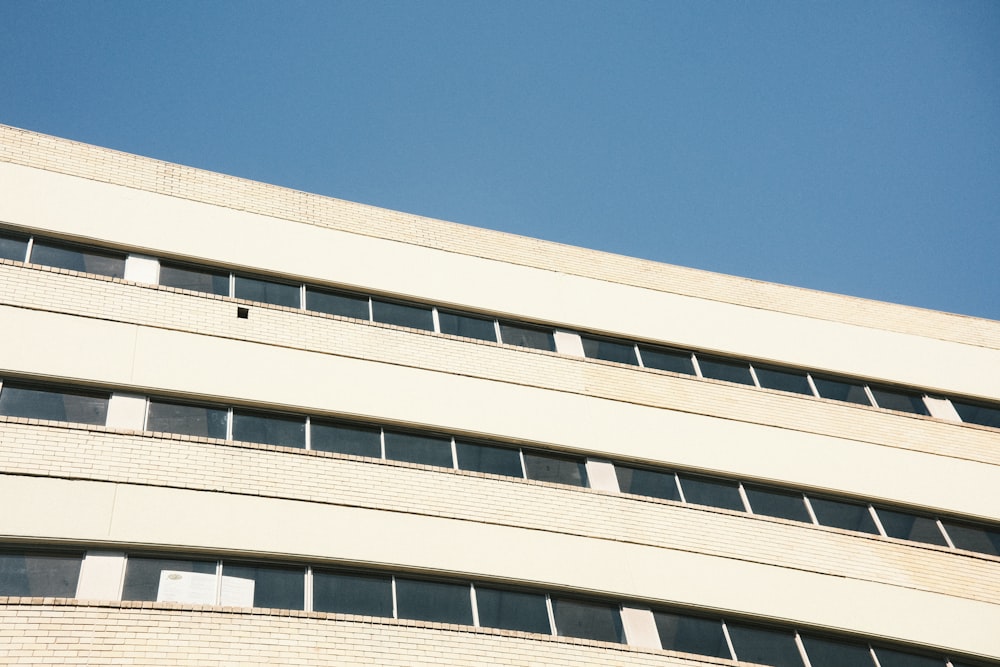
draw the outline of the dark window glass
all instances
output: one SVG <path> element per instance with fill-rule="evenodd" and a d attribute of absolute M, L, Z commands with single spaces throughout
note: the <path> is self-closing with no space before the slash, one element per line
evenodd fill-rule
<path fill-rule="evenodd" d="M 370 320 L 369 305 L 369 300 L 367 296 L 323 290 L 307 287 L 306 292 L 306 305 L 307 309 L 319 312 L 365 320 Z"/>
<path fill-rule="evenodd" d="M 952 400 L 952 403 L 964 423 L 965 422 L 972 423 L 996 428 L 1000 428 L 1000 408 L 992 407 L 980 404 L 960 402 Z"/>
<path fill-rule="evenodd" d="M 310 444 L 312 449 L 322 451 L 377 458 L 381 458 L 381 439 L 379 427 L 311 420 Z"/>
<path fill-rule="evenodd" d="M 810 503 L 820 525 L 836 527 L 847 530 L 863 532 L 873 534 L 879 533 L 867 505 L 810 497 Z"/>
<path fill-rule="evenodd" d="M 627 364 L 637 365 L 638 363 L 633 345 L 597 338 L 581 336 L 585 356 L 589 358 L 598 359 Z"/>
<path fill-rule="evenodd" d="M 429 307 L 424 307 L 372 299 L 372 309 L 374 321 L 393 325 L 430 331 L 434 330 L 432 311 Z"/>
<path fill-rule="evenodd" d="M 304 588 L 305 572 L 303 568 L 234 564 L 223 562 L 223 579 L 221 585 L 221 605 L 226 606 L 233 606 L 304 610 Z"/>
<path fill-rule="evenodd" d="M 947 520 L 943 520 L 942 522 L 956 548 L 994 555 L 1000 555 L 1000 530 L 964 523 Z"/>
<path fill-rule="evenodd" d="M 419 435 L 385 431 L 385 450 L 386 458 L 396 460 L 450 468 L 453 466 L 450 438 Z"/>
<path fill-rule="evenodd" d="M 805 373 L 755 366 L 754 368 L 760 387 L 807 395 L 814 395 Z"/>
<path fill-rule="evenodd" d="M 875 648 L 875 652 L 881 667 L 945 667 L 945 661 L 940 658 L 916 655 L 899 651 L 882 648 Z M 959 663 L 953 663 L 957 667 Z"/>
<path fill-rule="evenodd" d="M 397 610 L 399 618 L 458 624 L 471 625 L 473 621 L 469 585 L 404 579 L 396 577 Z"/>
<path fill-rule="evenodd" d="M 303 417 L 286 416 L 252 411 L 234 410 L 233 419 L 233 440 L 240 441 L 305 448 L 305 421 Z"/>
<path fill-rule="evenodd" d="M 620 643 L 624 643 L 625 639 L 619 607 L 608 604 L 553 598 L 552 603 L 556 631 L 559 636 L 573 637 Z"/>
<path fill-rule="evenodd" d="M 123 253 L 118 253 L 73 245 L 40 240 L 36 239 L 32 247 L 31 258 L 32 263 L 83 272 L 119 278 L 124 276 L 125 261 L 126 257 Z"/>
<path fill-rule="evenodd" d="M 80 391 L 73 389 L 52 389 L 4 383 L 0 391 L 0 415 L 37 419 L 72 422 L 99 425 L 105 425 L 109 398 L 109 394 Z"/>
<path fill-rule="evenodd" d="M 480 626 L 546 634 L 551 634 L 545 596 L 540 594 L 476 587 L 476 596 Z"/>
<path fill-rule="evenodd" d="M 441 333 L 494 342 L 496 341 L 496 330 L 493 320 L 454 313 L 439 310 L 439 321 Z"/>
<path fill-rule="evenodd" d="M 81 555 L 55 554 L 8 553 L 0 552 L 0 596 L 39 597 L 59 597 L 70 598 L 75 597 L 82 560 Z"/>
<path fill-rule="evenodd" d="M 644 367 L 691 375 L 695 375 L 691 353 L 660 348 L 640 346 L 639 349 Z"/>
<path fill-rule="evenodd" d="M 801 638 L 806 652 L 813 667 L 874 667 L 868 647 L 864 645 L 824 639 L 802 635 Z"/>
<path fill-rule="evenodd" d="M 872 405 L 862 385 L 837 380 L 815 377 L 814 375 L 813 380 L 818 392 L 821 397 L 841 401 L 865 405 Z"/>
<path fill-rule="evenodd" d="M 551 329 L 501 322 L 499 323 L 502 342 L 506 344 L 549 351 L 555 351 L 554 333 Z"/>
<path fill-rule="evenodd" d="M 945 546 L 946 542 L 934 519 L 889 510 L 881 508 L 875 508 L 878 516 L 888 536 L 908 540 Z"/>
<path fill-rule="evenodd" d="M 393 617 L 391 577 L 319 571 L 315 571 L 313 581 L 313 607 L 314 611 L 354 614 L 368 616 Z"/>
<path fill-rule="evenodd" d="M 728 623 L 727 626 L 737 660 L 777 667 L 805 667 L 792 632 Z"/>
<path fill-rule="evenodd" d="M 563 457 L 525 451 L 523 455 L 528 479 L 587 487 L 587 480 L 585 464 L 581 460 L 569 457 Z"/>
<path fill-rule="evenodd" d="M 122 600 L 145 601 L 186 602 L 193 604 L 215 604 L 217 600 L 216 562 L 212 561 L 197 561 L 174 559 L 150 558 L 129 556 L 127 560 Z"/>
<path fill-rule="evenodd" d="M 656 611 L 654 617 L 657 629 L 663 649 L 730 659 L 731 655 L 719 620 L 712 620 Z"/>
<path fill-rule="evenodd" d="M 300 286 L 236 275 L 235 280 L 235 294 L 236 298 L 294 308 L 300 308 Z"/>
<path fill-rule="evenodd" d="M 698 355 L 697 358 L 703 377 L 748 385 L 754 385 L 748 363 Z"/>
<path fill-rule="evenodd" d="M 740 511 L 746 511 L 740 495 L 737 482 L 733 481 L 714 479 L 684 475 L 679 475 L 680 485 L 683 491 L 685 500 L 689 503 L 716 507 Z"/>
<path fill-rule="evenodd" d="M 227 432 L 227 409 L 193 405 L 187 405 L 150 399 L 146 430 L 173 433 L 203 437 L 225 439 Z"/>
<path fill-rule="evenodd" d="M 229 273 L 205 269 L 179 266 L 161 263 L 160 267 L 159 284 L 171 287 L 224 296 L 229 296 Z"/>
<path fill-rule="evenodd" d="M 870 386 L 873 395 L 879 407 L 894 410 L 916 414 L 925 415 L 929 414 L 921 394 Z"/>
<path fill-rule="evenodd" d="M 516 477 L 523 477 L 519 451 L 514 449 L 456 441 L 456 451 L 459 469 Z"/>
<path fill-rule="evenodd" d="M 0 233 L 0 259 L 5 259 L 25 262 L 28 241 L 28 237 L 24 236 L 5 233 Z"/>
<path fill-rule="evenodd" d="M 673 473 L 667 473 L 616 465 L 615 470 L 621 492 L 672 500 L 681 500 Z"/>
<path fill-rule="evenodd" d="M 784 491 L 748 485 L 743 485 L 753 513 L 758 514 L 789 519 L 809 523 L 813 522 L 805 505 L 802 493 Z"/>

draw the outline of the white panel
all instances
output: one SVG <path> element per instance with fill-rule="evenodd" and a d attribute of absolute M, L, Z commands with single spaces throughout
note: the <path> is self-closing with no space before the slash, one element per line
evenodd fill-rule
<path fill-rule="evenodd" d="M 126 429 L 143 430 L 146 408 L 146 396 L 114 392 L 111 397 L 109 404 L 106 423 L 107 427 Z"/>
<path fill-rule="evenodd" d="M 129 254 L 126 260 L 124 275 L 124 279 L 147 284 L 157 284 L 159 277 L 159 260 L 155 258 L 141 255 Z"/>
<path fill-rule="evenodd" d="M 77 594 L 76 598 L 88 600 L 115 600 L 119 599 L 125 568 L 125 553 L 121 552 L 89 550 L 82 564 Z"/>
<path fill-rule="evenodd" d="M 628 645 L 656 649 L 662 648 L 652 611 L 647 608 L 639 608 L 626 605 L 622 607 L 621 614 Z"/>
<path fill-rule="evenodd" d="M 609 461 L 600 459 L 588 458 L 586 462 L 586 468 L 588 480 L 591 488 L 617 493 L 620 492 L 619 486 L 613 463 Z"/>
<path fill-rule="evenodd" d="M 951 401 L 947 399 L 925 396 L 923 400 L 932 416 L 936 418 L 945 419 L 951 421 L 962 422 L 961 418 L 955 409 Z"/>
<path fill-rule="evenodd" d="M 554 336 L 556 351 L 562 354 L 579 357 L 585 357 L 581 336 L 577 333 L 559 330 L 555 330 Z"/>

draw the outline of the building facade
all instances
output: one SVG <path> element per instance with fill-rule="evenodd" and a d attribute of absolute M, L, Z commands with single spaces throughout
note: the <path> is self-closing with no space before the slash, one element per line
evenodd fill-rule
<path fill-rule="evenodd" d="M 872 667 L 1000 665 L 1000 323 L 703 272 L 453 224 L 279 188 L 0 125 L 0 664 L 451 665 L 729 665 Z"/>

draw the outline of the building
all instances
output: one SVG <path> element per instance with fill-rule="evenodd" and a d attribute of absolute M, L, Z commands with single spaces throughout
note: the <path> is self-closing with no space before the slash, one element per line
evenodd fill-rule
<path fill-rule="evenodd" d="M 798 289 L 601 253 L 349 203 L 0 126 L 0 615 L 1 664 L 562 665 L 729 665 L 733 660 L 781 666 L 956 667 L 1000 665 L 1000 322 Z"/>

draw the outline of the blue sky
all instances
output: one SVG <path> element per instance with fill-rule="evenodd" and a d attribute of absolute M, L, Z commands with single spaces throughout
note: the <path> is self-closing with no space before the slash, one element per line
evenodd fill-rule
<path fill-rule="evenodd" d="M 784 2 L 661 1 L 657 2 L 447 2 L 70 2 L 9 0 L 0 4 L 0 122 L 108 147 L 322 194 L 494 229 L 741 276 L 967 314 L 1000 320 L 1000 3 L 993 0 Z"/>

